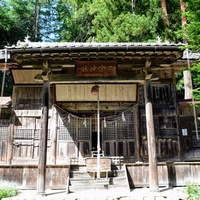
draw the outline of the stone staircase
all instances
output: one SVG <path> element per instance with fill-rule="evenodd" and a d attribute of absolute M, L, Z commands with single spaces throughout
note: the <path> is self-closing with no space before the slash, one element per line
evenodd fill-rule
<path fill-rule="evenodd" d="M 70 174 L 68 186 L 68 192 L 70 193 L 74 193 L 82 191 L 91 190 L 110 190 L 121 191 L 121 190 L 129 192 L 130 190 L 126 172 L 126 169 L 124 165 L 122 169 L 117 169 L 116 167 L 109 172 L 108 173 L 108 178 L 106 174 L 107 173 L 101 173 L 101 177 L 100 179 L 96 179 L 93 175 L 95 174 L 88 172 L 87 171 L 87 167 L 85 166 L 70 166 Z"/>

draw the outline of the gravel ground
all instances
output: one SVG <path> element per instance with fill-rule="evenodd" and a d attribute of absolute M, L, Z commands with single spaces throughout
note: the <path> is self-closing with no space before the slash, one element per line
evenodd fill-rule
<path fill-rule="evenodd" d="M 188 195 L 187 195 L 183 192 L 183 188 L 174 188 L 170 189 L 166 188 L 161 188 L 159 192 L 150 192 L 148 188 L 138 188 L 128 192 L 120 191 L 112 190 L 114 191 L 106 190 L 100 190 L 84 191 L 76 193 L 72 193 L 66 194 L 67 193 L 63 190 L 46 190 L 46 194 L 45 196 L 37 195 L 37 191 L 35 190 L 20 190 L 20 194 L 18 196 L 10 198 L 5 198 L 2 200 L 121 200 L 174 200 L 186 200 L 188 199 Z"/>

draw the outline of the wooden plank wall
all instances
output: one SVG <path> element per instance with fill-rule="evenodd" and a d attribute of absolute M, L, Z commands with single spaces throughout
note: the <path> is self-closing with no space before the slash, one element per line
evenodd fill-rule
<path fill-rule="evenodd" d="M 6 162 L 7 150 L 7 141 L 8 137 L 9 123 L 9 118 L 8 118 L 10 115 L 9 110 L 11 109 L 6 109 L 8 114 L 6 117 L 4 114 L 0 120 L 0 162 L 4 163 Z"/>
<path fill-rule="evenodd" d="M 168 163 L 164 162 L 162 163 L 158 163 L 158 172 L 159 186 L 185 186 L 186 181 L 190 180 L 199 184 L 200 184 L 200 162 L 174 162 Z M 37 176 L 34 175 L 37 174 L 37 165 L 25 165 L 27 166 L 19 165 L 10 165 L 12 166 L 4 165 L 0 165 L 1 182 L 8 182 L 13 185 L 20 189 L 36 189 L 36 182 Z M 134 164 L 128 164 L 126 165 L 129 184 L 131 189 L 139 187 L 149 187 L 149 168 L 148 163 L 136 163 Z M 66 189 L 69 166 L 67 165 L 61 165 L 57 166 L 49 165 L 47 166 L 46 189 Z"/>
<path fill-rule="evenodd" d="M 186 182 L 186 181 L 190 180 L 199 184 L 200 184 L 200 172 L 199 174 L 200 168 L 200 162 L 172 162 L 166 163 L 162 162 L 164 163 L 158 163 L 158 172 L 159 186 L 184 186 Z M 148 163 L 142 163 L 138 164 L 130 164 L 126 165 L 127 167 L 128 176 L 129 182 L 131 188 L 138 187 L 147 187 L 149 182 L 149 167 Z"/>
<path fill-rule="evenodd" d="M 93 84 L 57 84 L 56 87 L 56 101 L 73 101 L 71 102 L 78 101 L 82 101 L 86 102 L 97 101 L 97 96 L 93 95 L 91 95 L 91 88 L 95 85 Z M 137 84 L 100 84 L 99 87 L 99 97 L 101 102 L 104 101 L 124 101 L 135 102 L 137 98 Z"/>
<path fill-rule="evenodd" d="M 34 159 L 38 158 L 39 154 L 39 142 L 40 138 L 41 120 L 41 116 L 42 86 L 15 86 L 13 94 L 13 105 L 15 116 L 14 128 L 13 143 L 13 158 L 16 162 L 19 159 Z M 48 130 L 49 128 L 48 139 L 48 146 L 50 148 L 50 143 L 51 115 L 51 107 L 53 100 L 52 96 L 50 99 L 49 125 Z M 48 155 L 49 153 L 49 148 L 48 149 Z"/>
<path fill-rule="evenodd" d="M 36 189 L 37 183 L 37 177 L 36 175 L 38 170 L 38 166 L 36 165 L 10 165 L 12 166 L 4 165 L 0 165 L 0 170 L 1 178 L 0 176 L 1 183 L 8 183 L 8 181 L 11 186 L 14 186 L 19 189 Z M 69 167 L 68 165 L 56 166 L 47 165 L 46 176 L 46 189 L 66 189 Z"/>
<path fill-rule="evenodd" d="M 176 91 L 174 83 L 169 82 L 164 83 L 152 83 L 149 88 L 149 94 L 153 105 L 154 123 L 155 136 L 156 136 L 157 155 L 158 159 L 163 160 L 163 159 L 167 160 L 173 158 L 178 158 L 179 152 L 180 152 L 178 139 L 179 135 L 179 121 L 177 117 Z M 148 157 L 147 140 L 146 117 L 145 109 L 144 94 L 143 88 L 139 88 L 139 93 L 138 98 L 140 105 L 141 136 L 142 154 L 145 161 Z"/>

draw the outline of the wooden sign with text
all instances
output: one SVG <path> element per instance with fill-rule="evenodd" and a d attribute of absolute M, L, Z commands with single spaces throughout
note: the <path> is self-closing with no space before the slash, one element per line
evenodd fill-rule
<path fill-rule="evenodd" d="M 75 67 L 76 65 L 76 75 L 79 76 L 85 77 L 96 76 L 116 76 L 117 66 L 117 65 L 116 61 L 77 61 Z"/>

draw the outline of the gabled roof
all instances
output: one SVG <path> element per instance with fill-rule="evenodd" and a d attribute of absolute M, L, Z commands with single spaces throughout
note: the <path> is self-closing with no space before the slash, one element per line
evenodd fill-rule
<path fill-rule="evenodd" d="M 40 74 L 44 66 L 50 71 L 49 77 L 52 77 L 51 82 L 57 81 L 59 75 L 59 82 L 63 76 L 69 76 L 62 79 L 66 81 L 76 80 L 78 81 L 77 77 L 73 73 L 78 61 L 116 61 L 118 73 L 126 77 L 131 76 L 130 79 L 138 80 L 143 79 L 143 71 L 147 63 L 150 63 L 151 70 L 157 71 L 161 69 L 162 71 L 166 70 L 172 70 L 171 64 L 173 63 L 182 57 L 183 51 L 180 47 L 185 45 L 181 43 L 176 44 L 167 42 L 164 43 L 159 41 L 154 43 L 101 43 L 93 42 L 89 43 L 65 42 L 31 42 L 26 39 L 24 42 L 18 42 L 17 44 L 6 48 L 10 54 L 10 59 L 17 64 L 16 65 L 17 70 L 12 70 L 12 74 L 14 77 L 15 83 L 20 83 L 24 84 L 31 81 L 31 84 L 35 84 L 35 75 Z M 31 75 L 24 81 L 23 73 Z M 19 79 L 23 76 L 23 80 Z M 120 77 L 118 77 L 119 81 Z"/>
<path fill-rule="evenodd" d="M 121 63 L 134 64 L 139 67 L 144 66 L 145 60 L 151 60 L 153 66 L 157 66 L 161 64 L 169 64 L 173 62 L 182 57 L 182 51 L 180 48 L 184 44 L 166 43 L 159 42 L 153 43 L 98 43 L 94 42 L 88 43 L 78 43 L 74 42 L 70 43 L 64 42 L 53 43 L 47 42 L 30 42 L 27 40 L 24 42 L 19 42 L 15 45 L 7 48 L 11 55 L 11 58 L 22 65 L 41 65 L 41 61 L 48 60 L 50 65 L 63 65 L 61 64 L 73 65 L 75 61 L 80 60 L 91 60 L 112 59 L 117 60 L 119 64 Z"/>

